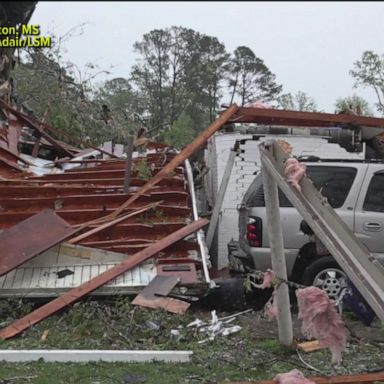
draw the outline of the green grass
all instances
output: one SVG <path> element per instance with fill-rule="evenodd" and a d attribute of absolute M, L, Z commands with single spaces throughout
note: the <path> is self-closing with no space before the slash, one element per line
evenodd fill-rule
<path fill-rule="evenodd" d="M 222 336 L 203 344 L 197 343 L 207 337 L 195 329 L 185 326 L 197 317 L 208 322 L 211 314 L 195 309 L 182 316 L 170 314 L 162 310 L 152 310 L 132 306 L 127 298 L 119 298 L 112 300 L 86 300 L 41 322 L 17 337 L 0 342 L 0 349 L 122 349 L 145 350 L 192 350 L 194 354 L 190 363 L 173 364 L 156 362 L 143 364 L 113 363 L 63 364 L 38 362 L 32 363 L 0 363 L 0 384 L 21 384 L 25 383 L 42 384 L 124 383 L 124 375 L 146 376 L 146 383 L 166 384 L 193 383 L 211 383 L 267 379 L 273 378 L 276 374 L 298 368 L 307 376 L 315 375 L 298 358 L 295 351 L 282 346 L 276 339 L 256 337 L 253 330 L 259 327 L 257 315 L 253 313 L 242 317 L 243 331 L 226 337 Z M 305 355 L 305 360 L 319 369 L 325 374 L 344 374 L 375 369 L 383 365 L 384 353 L 379 345 L 360 343 L 351 343 L 346 353 L 343 366 L 336 369 L 330 365 L 330 352 L 325 350 Z M 10 322 L 31 310 L 31 304 L 23 301 L 10 302 L 0 301 L 1 318 L 0 322 Z M 170 336 L 171 329 L 180 329 L 182 337 L 179 341 Z M 157 330 L 150 329 L 145 321 L 153 321 L 161 327 Z M 49 330 L 47 339 L 42 342 L 41 337 L 45 330 Z M 273 328 L 276 324 L 267 325 Z"/>
<path fill-rule="evenodd" d="M 138 376 L 145 376 L 146 383 L 167 384 L 192 383 L 215 383 L 221 381 L 252 379 L 256 379 L 262 376 L 261 372 L 255 369 L 246 373 L 240 369 L 236 374 L 233 367 L 222 364 L 219 367 L 214 365 L 207 369 L 202 369 L 198 365 L 192 364 L 168 364 L 156 362 L 149 364 L 119 364 L 113 363 L 75 364 L 53 364 L 37 362 L 32 364 L 2 364 L 0 371 L 0 376 L 3 380 L 7 378 L 19 377 L 17 383 L 28 382 L 38 384 L 50 384 L 55 383 L 60 384 L 79 383 L 124 383 L 124 376 L 128 374 Z M 21 377 L 30 377 L 30 379 L 21 380 Z"/>

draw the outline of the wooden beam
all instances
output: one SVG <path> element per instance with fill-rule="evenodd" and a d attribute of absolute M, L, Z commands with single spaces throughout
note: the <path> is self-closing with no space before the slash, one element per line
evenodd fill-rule
<path fill-rule="evenodd" d="M 109 218 L 109 216 L 115 217 L 123 210 L 160 181 L 165 177 L 168 177 L 170 173 L 174 171 L 177 166 L 178 166 L 188 158 L 198 149 L 216 132 L 237 112 L 238 108 L 237 104 L 233 104 L 216 120 L 204 131 L 197 137 L 163 168 L 130 198 L 123 204 L 112 214 L 99 220 Z"/>
<path fill-rule="evenodd" d="M 235 149 L 231 149 L 228 158 L 225 170 L 220 185 L 219 190 L 217 194 L 208 229 L 206 239 L 208 249 L 210 249 L 219 218 L 220 213 L 223 202 L 233 167 L 235 159 L 237 153 Z M 211 256 L 212 267 L 217 268 L 218 264 L 218 260 L 214 260 Z"/>
<path fill-rule="evenodd" d="M 267 233 L 269 234 L 270 250 L 273 271 L 282 279 L 287 280 L 287 271 L 285 258 L 283 238 L 280 217 L 280 212 L 277 183 L 273 178 L 264 165 L 262 156 L 262 170 L 264 193 L 266 210 L 267 226 Z M 287 284 L 281 284 L 276 290 L 274 300 L 278 310 L 277 314 L 278 332 L 280 342 L 287 346 L 291 346 L 293 342 L 293 330 L 288 287 Z"/>
<path fill-rule="evenodd" d="M 104 223 L 88 231 L 73 238 L 68 241 L 69 244 L 75 244 L 101 231 L 111 227 L 129 218 L 154 208 L 164 202 L 160 201 L 155 203 L 147 205 L 142 208 L 136 210 L 109 222 Z M 92 224 L 93 220 L 88 222 L 80 225 L 80 228 L 85 228 Z"/>
<path fill-rule="evenodd" d="M 191 234 L 208 224 L 208 220 L 204 219 L 199 219 L 169 235 L 152 245 L 137 253 L 115 266 L 102 273 L 96 277 L 77 287 L 70 290 L 57 298 L 33 311 L 29 314 L 0 330 L 0 339 L 6 339 L 13 337 L 68 305 L 73 303 L 89 293 L 93 291 L 143 262 L 169 246 Z"/>
<path fill-rule="evenodd" d="M 339 376 L 319 377 L 310 377 L 307 379 L 314 382 L 317 384 L 352 384 L 365 383 L 367 384 L 377 382 L 384 382 L 384 371 L 379 373 L 360 374 L 352 375 Z M 226 382 L 226 384 L 278 384 L 277 380 L 266 380 L 262 381 L 250 381 Z"/>
<path fill-rule="evenodd" d="M 127 138 L 126 154 L 127 156 L 125 172 L 124 179 L 124 193 L 127 194 L 128 192 L 131 180 L 132 159 L 133 149 L 134 137 L 130 134 Z"/>
<path fill-rule="evenodd" d="M 306 126 L 331 127 L 340 124 L 352 124 L 369 127 L 384 128 L 384 118 L 378 118 L 345 114 L 333 114 L 313 112 L 289 111 L 290 110 L 267 109 L 241 107 L 235 115 L 233 115 L 230 121 L 238 123 L 256 123 L 295 126 Z"/>

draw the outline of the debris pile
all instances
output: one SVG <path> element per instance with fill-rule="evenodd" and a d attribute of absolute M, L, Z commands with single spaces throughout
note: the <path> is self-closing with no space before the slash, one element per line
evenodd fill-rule
<path fill-rule="evenodd" d="M 0 296 L 9 297 L 15 292 L 27 293 L 31 297 L 47 293 L 59 297 L 0 331 L 0 337 L 4 339 L 14 336 L 64 307 L 80 299 L 87 294 L 97 292 L 107 284 L 113 286 L 118 294 L 128 287 L 140 289 L 148 285 L 148 290 L 157 284 L 148 284 L 158 276 L 169 288 L 159 287 L 144 299 L 136 301 L 138 305 L 161 307 L 172 312 L 183 313 L 191 304 L 174 297 L 168 297 L 173 289 L 182 291 L 185 299 L 192 295 L 203 295 L 210 286 L 207 251 L 200 231 L 209 221 L 198 218 L 194 194 L 193 176 L 186 160 L 237 111 L 237 106 L 233 105 L 180 153 L 164 145 L 146 140 L 138 152 L 132 152 L 120 157 L 102 148 L 92 147 L 84 151 L 68 146 L 54 138 L 58 130 L 16 109 L 0 99 L 0 107 L 10 122 L 2 124 L 4 140 L 0 144 L 0 193 L 1 199 L 0 222 L 1 235 L 11 250 L 15 237 L 19 239 L 12 262 L 0 256 Z M 18 152 L 18 142 L 26 129 L 36 133 L 31 157 Z M 42 160 L 37 157 L 43 145 L 48 145 L 53 161 Z M 132 158 L 132 171 L 127 170 Z M 33 173 L 40 166 L 39 173 Z"/>
<path fill-rule="evenodd" d="M 238 325 L 226 326 L 233 322 L 238 315 L 249 312 L 250 310 L 246 311 L 223 318 L 219 319 L 216 313 L 216 309 L 211 312 L 211 319 L 210 323 L 206 323 L 199 319 L 197 319 L 187 325 L 188 328 L 194 327 L 201 333 L 206 333 L 208 336 L 208 338 L 198 341 L 199 344 L 205 343 L 209 341 L 213 341 L 216 337 L 220 335 L 225 336 L 238 332 L 243 328 Z"/>

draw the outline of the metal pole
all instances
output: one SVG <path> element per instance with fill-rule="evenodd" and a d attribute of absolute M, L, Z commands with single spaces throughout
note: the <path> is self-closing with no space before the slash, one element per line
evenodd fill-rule
<path fill-rule="evenodd" d="M 200 250 L 203 268 L 204 276 L 207 283 L 209 283 L 210 287 L 215 287 L 214 281 L 210 279 L 210 276 L 208 267 L 207 262 L 209 259 L 209 253 L 206 244 L 204 235 L 204 231 L 201 229 L 197 231 L 197 238 Z M 193 174 L 191 165 L 189 160 L 187 158 L 184 162 L 187 174 L 187 178 L 191 197 L 193 217 L 196 222 L 199 219 L 197 207 L 196 196 L 193 180 Z"/>
<path fill-rule="evenodd" d="M 277 183 L 268 171 L 261 158 L 264 191 L 267 219 L 267 226 L 271 252 L 272 268 L 278 277 L 287 280 L 287 274 L 284 250 L 282 231 L 280 220 L 279 204 Z M 293 341 L 293 335 L 288 286 L 285 284 L 280 284 L 275 295 L 275 299 L 278 310 L 277 318 L 279 339 L 281 343 L 287 346 L 291 346 Z"/>
<path fill-rule="evenodd" d="M 124 193 L 127 194 L 128 192 L 129 187 L 131 179 L 132 158 L 133 150 L 134 137 L 132 135 L 128 135 L 127 138 L 126 152 L 127 158 L 125 173 L 124 180 Z"/>
<path fill-rule="evenodd" d="M 231 174 L 235 159 L 237 153 L 235 148 L 230 150 L 230 152 L 221 182 L 214 207 L 212 213 L 207 233 L 206 240 L 207 245 L 208 249 L 210 249 L 219 217 L 222 205 L 227 188 L 228 184 Z M 215 263 L 217 265 L 217 259 Z"/>

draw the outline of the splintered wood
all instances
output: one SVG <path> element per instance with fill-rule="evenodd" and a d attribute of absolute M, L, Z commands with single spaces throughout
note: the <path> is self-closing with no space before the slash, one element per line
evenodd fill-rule
<path fill-rule="evenodd" d="M 322 346 L 320 346 L 319 340 L 315 340 L 311 341 L 300 343 L 297 345 L 298 349 L 302 350 L 302 351 L 307 353 L 315 351 L 326 348 Z"/>
<path fill-rule="evenodd" d="M 180 314 L 184 314 L 190 306 L 190 304 L 181 300 L 169 297 L 166 297 L 178 283 L 180 279 L 176 276 L 165 276 L 157 275 L 135 298 L 132 302 L 132 304 L 151 308 L 162 308 L 172 313 Z"/>
<path fill-rule="evenodd" d="M 362 374 L 352 375 L 339 376 L 319 377 L 309 377 L 308 379 L 318 384 L 369 384 L 377 382 L 384 382 L 384 371 L 379 373 Z M 267 380 L 263 381 L 242 381 L 227 383 L 228 384 L 277 384 L 277 380 Z"/>

